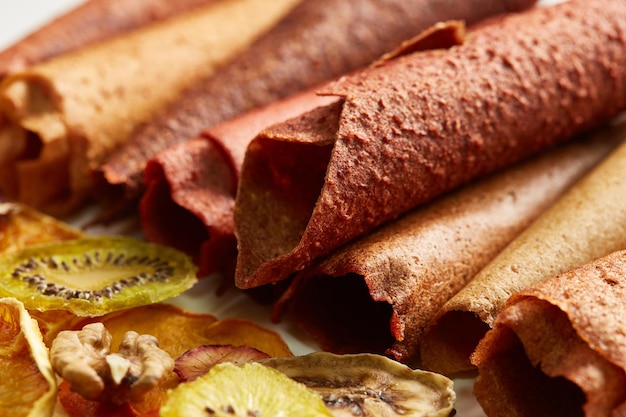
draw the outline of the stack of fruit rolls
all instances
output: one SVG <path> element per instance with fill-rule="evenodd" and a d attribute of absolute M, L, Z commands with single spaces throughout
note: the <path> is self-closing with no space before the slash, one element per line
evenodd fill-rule
<path fill-rule="evenodd" d="M 531 285 L 626 247 L 626 208 L 623 203 L 623 196 L 626 191 L 626 144 L 622 144 L 606 159 L 571 189 L 512 242 L 478 274 L 469 284 L 442 307 L 431 324 L 422 344 L 422 358 L 426 367 L 450 374 L 474 370 L 469 358 L 478 342 L 493 324 L 496 316 L 510 296 Z"/>
<path fill-rule="evenodd" d="M 342 247 L 314 266 L 298 274 L 275 306 L 277 315 L 289 317 L 315 337 L 323 349 L 339 353 L 368 351 L 382 353 L 414 366 L 420 366 L 420 346 L 425 330 L 440 308 L 465 285 L 512 240 L 612 150 L 626 134 L 626 127 L 618 132 L 604 130 L 590 138 L 575 141 L 531 160 L 492 175 L 446 195 Z M 458 341 L 465 333 L 460 328 L 454 333 Z"/>
<path fill-rule="evenodd" d="M 438 0 L 304 0 L 274 28 L 260 38 L 244 53 L 239 55 L 225 66 L 215 75 L 193 85 L 180 98 L 149 123 L 135 133 L 129 142 L 110 156 L 96 172 L 98 195 L 104 202 L 117 202 L 121 197 L 133 201 L 143 190 L 143 173 L 147 160 L 159 152 L 175 144 L 193 139 L 203 130 L 248 111 L 286 97 L 368 64 L 397 47 L 400 43 L 417 35 L 426 28 L 442 20 L 461 19 L 470 24 L 499 13 L 522 10 L 534 5 L 536 0 Z"/>
<path fill-rule="evenodd" d="M 156 112 L 176 98 L 181 91 L 195 81 L 212 73 L 222 64 L 247 46 L 261 33 L 277 22 L 298 0 L 274 0 L 270 6 L 262 0 L 231 0 L 212 4 L 116 38 L 56 58 L 6 77 L 0 87 L 0 109 L 7 122 L 0 128 L 0 166 L 0 187 L 7 197 L 55 214 L 66 213 L 83 203 L 91 191 L 90 171 L 96 167 L 106 155 L 126 140 L 137 126 L 149 120 Z"/>
<path fill-rule="evenodd" d="M 391 59 L 330 84 L 322 93 L 340 97 L 340 101 L 267 129 L 250 143 L 244 162 L 235 205 L 235 231 L 239 242 L 235 281 L 241 289 L 279 282 L 351 240 L 452 189 L 571 139 L 575 135 L 610 120 L 626 107 L 626 39 L 624 27 L 626 4 L 609 0 L 574 0 L 551 7 L 539 8 L 494 19 L 470 32 L 465 43 L 451 48 L 419 52 Z"/>
<path fill-rule="evenodd" d="M 216 272 L 226 274 L 229 278 L 233 276 L 236 256 L 233 211 L 239 174 L 247 145 L 256 134 L 269 124 L 281 122 L 302 112 L 328 103 L 335 98 L 318 96 L 310 89 L 217 125 L 205 131 L 197 138 L 174 146 L 156 155 L 148 161 L 145 171 L 146 189 L 140 201 L 139 211 L 142 230 L 148 240 L 177 248 L 189 254 L 198 266 L 198 276 L 205 276 Z M 176 218 L 178 222 L 172 223 L 171 218 Z"/>

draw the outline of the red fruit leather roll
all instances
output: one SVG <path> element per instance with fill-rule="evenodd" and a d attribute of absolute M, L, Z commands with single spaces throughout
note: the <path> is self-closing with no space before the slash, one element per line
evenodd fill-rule
<path fill-rule="evenodd" d="M 182 94 L 179 99 L 152 121 L 136 131 L 127 144 L 111 155 L 94 174 L 97 192 L 95 197 L 105 203 L 122 199 L 132 200 L 143 191 L 143 173 L 147 160 L 160 151 L 175 144 L 195 138 L 201 131 L 240 114 L 311 87 L 368 64 L 439 21 L 457 19 L 472 23 L 499 13 L 522 10 L 534 5 L 536 0 L 303 0 L 290 14 L 243 53 L 234 59 L 217 74 L 197 83 Z"/>
<path fill-rule="evenodd" d="M 250 288 L 282 280 L 345 243 L 451 189 L 551 147 L 612 118 L 626 106 L 626 3 L 609 0 L 574 0 L 548 8 L 539 8 L 490 21 L 470 33 L 465 44 L 448 49 L 420 52 L 387 61 L 330 85 L 324 93 L 344 98 L 338 103 L 316 110 L 266 130 L 249 144 L 239 185 L 235 210 L 235 225 L 239 251 L 235 280 L 239 288 Z"/>
<path fill-rule="evenodd" d="M 190 11 L 194 8 L 216 1 L 212 0 L 89 0 L 61 15 L 23 38 L 0 53 L 0 79 L 10 73 L 22 70 L 29 66 L 82 47 L 129 31 L 150 23 L 166 19 L 180 13 Z"/>
<path fill-rule="evenodd" d="M 146 190 L 140 201 L 139 210 L 142 229 L 148 240 L 174 247 L 189 254 L 198 266 L 198 275 L 203 276 L 216 272 L 222 272 L 233 278 L 236 253 L 233 212 L 237 184 L 247 145 L 262 129 L 319 106 L 328 104 L 337 98 L 319 96 L 311 89 L 249 112 L 204 131 L 200 137 L 171 147 L 159 153 L 148 161 L 145 171 Z"/>
<path fill-rule="evenodd" d="M 424 330 L 442 305 L 457 292 L 513 239 L 567 190 L 610 152 L 621 139 L 622 135 L 600 136 L 582 141 L 578 140 L 452 192 L 340 248 L 314 266 L 296 275 L 288 289 L 275 305 L 275 321 L 285 314 L 314 336 L 322 349 L 338 353 L 373 352 L 389 355 L 402 362 L 419 366 L 419 348 Z"/>
<path fill-rule="evenodd" d="M 474 387 L 476 397 L 488 416 L 536 417 L 581 416 L 620 416 L 626 413 L 626 320 L 624 313 L 626 301 L 626 251 L 621 250 L 610 254 L 541 282 L 511 296 L 502 310 L 497 315 L 494 328 L 488 331 L 472 356 L 472 361 L 478 368 L 479 374 Z"/>

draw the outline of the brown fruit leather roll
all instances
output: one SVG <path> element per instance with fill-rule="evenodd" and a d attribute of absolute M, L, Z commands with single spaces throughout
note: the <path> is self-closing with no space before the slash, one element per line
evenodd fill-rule
<path fill-rule="evenodd" d="M 0 52 L 0 78 L 17 71 L 59 55 L 81 48 L 87 45 L 119 35 L 148 24 L 166 19 L 176 15 L 218 0 L 131 0 L 88 0 L 65 13 L 57 17 Z"/>
<path fill-rule="evenodd" d="M 143 172 L 147 160 L 160 151 L 177 143 L 193 139 L 203 130 L 255 108 L 286 97 L 366 65 L 439 21 L 457 19 L 472 23 L 499 13 L 521 10 L 532 6 L 537 0 L 304 0 L 285 19 L 222 69 L 219 73 L 193 85 L 175 102 L 149 123 L 135 133 L 130 141 L 110 156 L 94 174 L 97 184 L 97 197 L 106 203 L 124 198 L 131 200 L 143 191 Z"/>
<path fill-rule="evenodd" d="M 235 282 L 242 289 L 280 281 L 352 239 L 449 190 L 553 146 L 610 119 L 626 106 L 626 4 L 609 0 L 575 0 L 547 8 L 538 8 L 491 21 L 472 31 L 465 44 L 447 49 L 420 52 L 387 61 L 330 85 L 323 93 L 343 97 L 340 103 L 316 110 L 264 131 L 248 146 L 235 207 L 235 221 L 239 252 Z"/>
<path fill-rule="evenodd" d="M 456 293 L 509 242 L 610 151 L 617 143 L 616 139 L 594 138 L 569 144 L 454 191 L 342 247 L 314 266 L 296 275 L 289 288 L 275 306 L 275 316 L 285 309 L 287 315 L 316 337 L 322 349 L 340 353 L 371 351 L 387 354 L 402 362 L 419 365 L 419 346 L 424 329 L 441 306 Z"/>
<path fill-rule="evenodd" d="M 626 206 L 623 199 L 626 194 L 626 143 L 623 143 L 516 238 L 483 269 L 474 278 L 468 285 L 445 304 L 435 316 L 422 341 L 421 354 L 424 367 L 447 375 L 475 371 L 469 359 L 478 342 L 493 325 L 495 317 L 510 296 L 534 284 L 613 252 L 626 248 Z M 617 137 L 626 138 L 626 129 L 623 124 L 613 127 L 613 132 Z"/>
<path fill-rule="evenodd" d="M 70 213 L 86 202 L 92 191 L 91 171 L 101 164 L 104 158 L 128 139 L 136 127 L 148 121 L 163 108 L 175 101 L 181 92 L 195 81 L 214 73 L 220 66 L 247 47 L 259 36 L 279 21 L 299 0 L 274 0 L 270 4 L 263 0 L 231 0 L 216 2 L 196 10 L 56 58 L 9 75 L 0 83 L 0 109 L 7 122 L 0 126 L 0 187 L 7 197 L 51 214 L 62 215 Z"/>
<path fill-rule="evenodd" d="M 308 90 L 285 99 L 251 111 L 206 130 L 198 138 L 175 145 L 159 153 L 148 161 L 145 171 L 146 190 L 140 201 L 139 210 L 142 229 L 147 240 L 174 247 L 189 254 L 198 266 L 198 276 L 205 276 L 218 271 L 233 279 L 236 253 L 236 242 L 234 234 L 233 210 L 238 179 L 247 145 L 262 129 L 319 106 L 326 105 L 337 98 L 317 96 L 313 90 Z"/>
<path fill-rule="evenodd" d="M 476 398 L 488 416 L 536 417 L 581 416 L 620 416 L 626 413 L 626 321 L 624 313 L 626 302 L 626 251 L 620 250 L 532 286 L 512 296 L 497 316 L 493 327 L 481 341 L 472 357 L 472 361 L 478 368 L 479 374 L 474 387 Z"/>

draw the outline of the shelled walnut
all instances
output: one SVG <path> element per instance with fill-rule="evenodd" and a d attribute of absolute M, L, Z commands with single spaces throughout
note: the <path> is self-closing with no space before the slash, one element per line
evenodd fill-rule
<path fill-rule="evenodd" d="M 93 323 L 85 326 L 79 331 L 61 331 L 53 342 L 50 351 L 52 366 L 56 373 L 71 384 L 72 390 L 90 400 L 109 400 L 116 403 L 121 403 L 137 398 L 156 385 L 169 372 L 173 372 L 174 362 L 167 352 L 160 349 L 156 338 L 150 335 L 140 335 L 133 331 L 126 332 L 117 353 L 111 353 L 112 337 L 102 323 Z"/>

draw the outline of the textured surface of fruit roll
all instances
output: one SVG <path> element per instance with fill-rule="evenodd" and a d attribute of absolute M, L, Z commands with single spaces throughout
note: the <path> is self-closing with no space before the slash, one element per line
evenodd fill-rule
<path fill-rule="evenodd" d="M 177 1 L 161 0 L 88 0 L 65 13 L 57 17 L 0 52 L 0 78 L 10 73 L 22 70 L 27 67 L 96 42 L 104 40 L 154 22 L 160 21 L 176 15 L 216 1 L 217 0 L 181 0 Z"/>
<path fill-rule="evenodd" d="M 236 252 L 233 212 L 237 182 L 247 145 L 262 129 L 319 106 L 327 104 L 337 98 L 317 96 L 312 89 L 252 111 L 208 129 L 198 138 L 179 144 L 159 153 L 149 160 L 145 172 L 146 191 L 140 201 L 139 210 L 142 229 L 148 240 L 175 247 L 188 253 L 199 266 L 199 277 L 216 272 L 227 273 L 229 277 L 233 277 Z"/>
<path fill-rule="evenodd" d="M 419 364 L 419 346 L 425 327 L 445 302 L 461 289 L 501 250 L 580 178 L 612 150 L 619 141 L 615 138 L 598 137 L 574 142 L 451 193 L 341 248 L 315 266 L 298 274 L 275 308 L 276 314 L 287 307 L 285 315 L 289 316 L 316 337 L 322 349 L 339 353 L 366 351 L 384 353 L 406 363 Z"/>
<path fill-rule="evenodd" d="M 624 330 L 626 323 L 623 306 L 626 302 L 626 251 L 617 251 L 534 285 L 512 296 L 495 319 L 494 328 L 487 333 L 472 356 L 472 362 L 478 366 L 479 374 L 475 386 L 475 394 L 487 415 L 528 416 L 599 416 L 622 415 L 626 409 L 626 337 Z"/>
<path fill-rule="evenodd" d="M 282 280 L 350 240 L 451 189 L 551 147 L 612 118 L 626 106 L 626 46 L 626 5 L 608 0 L 575 0 L 547 8 L 540 8 L 495 19 L 470 33 L 465 44 L 448 49 L 420 52 L 387 61 L 330 85 L 326 93 L 343 97 L 343 101 L 268 129 L 251 142 L 244 162 L 235 209 L 235 224 L 239 251 L 236 275 L 237 286 L 248 288 Z"/>
<path fill-rule="evenodd" d="M 100 198 L 115 201 L 120 198 L 131 198 L 142 191 L 143 171 L 147 160 L 158 152 L 179 142 L 194 139 L 202 130 L 247 111 L 285 97 L 370 63 L 405 40 L 415 36 L 428 27 L 442 20 L 459 19 L 472 23 L 497 13 L 520 10 L 532 6 L 536 0 L 447 0 L 443 1 L 421 0 L 304 0 L 291 14 L 244 53 L 238 56 L 214 76 L 188 89 L 181 98 L 134 135 L 131 141 L 109 158 L 97 172 Z"/>
<path fill-rule="evenodd" d="M 623 203 L 623 196 L 626 191 L 626 145 L 622 144 L 617 149 L 514 240 L 461 291 L 441 308 L 422 343 L 422 356 L 425 367 L 449 374 L 473 369 L 469 357 L 479 340 L 492 325 L 496 316 L 509 296 L 533 284 L 612 252 L 626 247 L 626 208 Z"/>
<path fill-rule="evenodd" d="M 82 202 L 91 190 L 90 171 L 98 165 L 107 154 L 128 139 L 134 128 L 150 119 L 158 110 L 175 100 L 179 93 L 193 82 L 214 72 L 217 67 L 246 47 L 258 36 L 279 20 L 298 0 L 281 0 L 268 3 L 261 0 L 234 0 L 219 2 L 118 38 L 56 58 L 5 78 L 0 91 L 2 110 L 10 123 L 0 130 L 1 161 L 0 184 L 8 197 L 52 213 L 62 213 Z"/>

